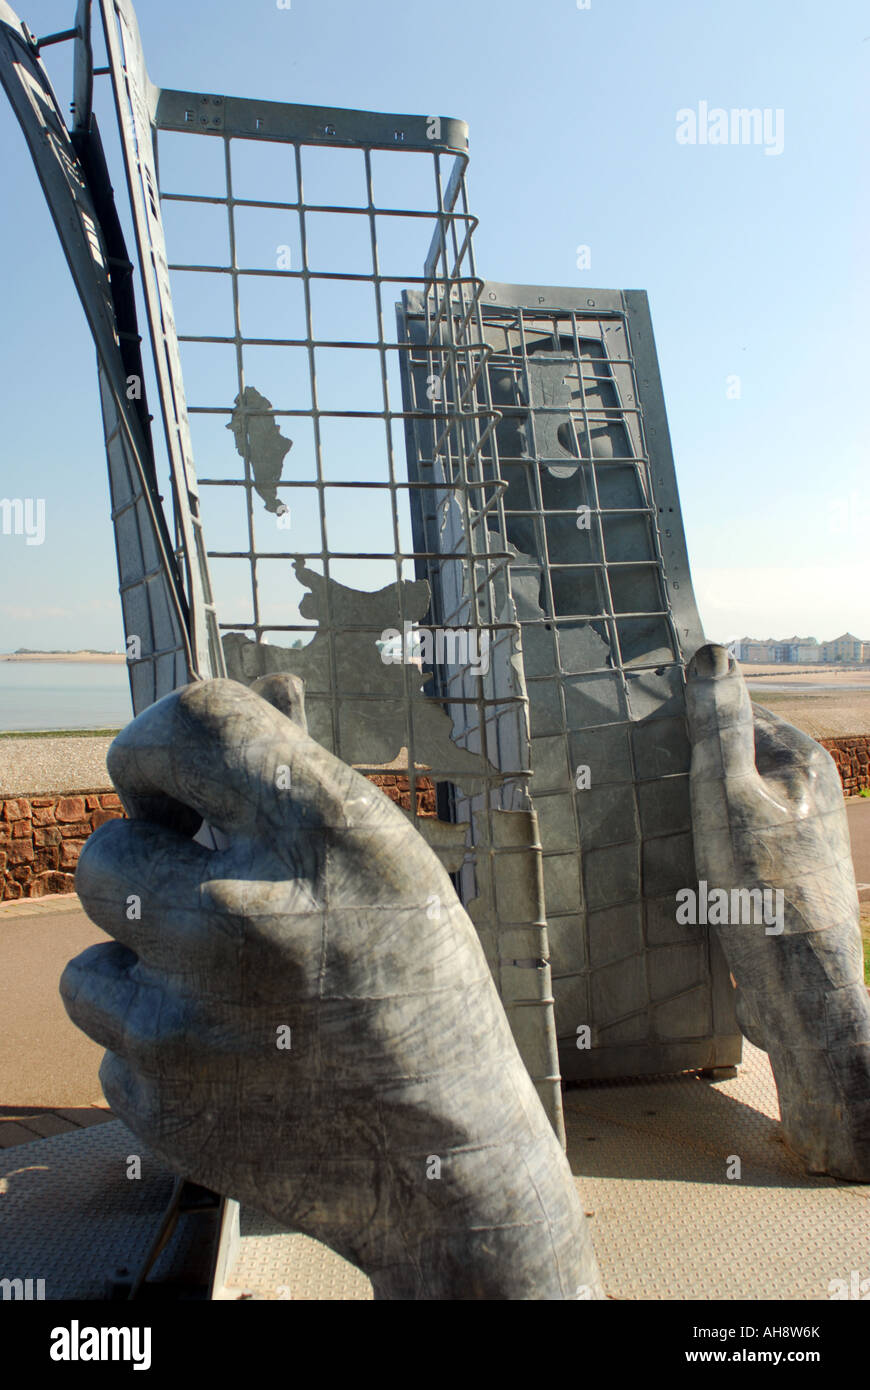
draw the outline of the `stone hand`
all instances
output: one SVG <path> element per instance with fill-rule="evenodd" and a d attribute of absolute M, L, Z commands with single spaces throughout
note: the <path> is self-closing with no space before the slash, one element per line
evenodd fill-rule
<path fill-rule="evenodd" d="M 129 1128 L 179 1173 L 267 1212 L 283 1224 L 321 1240 L 369 1274 L 379 1299 L 570 1299 L 602 1296 L 591 1244 L 571 1173 L 515 1046 L 476 933 L 441 865 L 405 816 L 378 789 L 307 736 L 296 678 L 274 675 L 251 689 L 226 679 L 194 684 L 161 700 L 133 721 L 110 746 L 109 769 L 131 819 L 105 824 L 87 841 L 77 868 L 77 889 L 89 917 L 116 939 L 86 951 L 67 966 L 60 987 L 72 1021 L 108 1050 L 100 1072 L 106 1099 Z M 222 832 L 219 850 L 205 848 L 191 838 L 202 818 Z"/>
<path fill-rule="evenodd" d="M 768 1053 L 778 1089 L 784 1134 L 811 1171 L 857 1181 L 870 1181 L 870 1003 L 864 983 L 858 903 L 842 787 L 833 760 L 819 744 L 769 711 L 753 707 L 739 666 L 722 647 L 706 646 L 698 651 L 688 667 L 687 702 L 692 751 L 691 794 L 695 853 L 699 879 L 729 894 L 729 920 L 715 927 L 737 987 L 737 1016 L 745 1037 Z M 736 889 L 769 890 L 768 911 L 762 923 L 733 894 Z"/>

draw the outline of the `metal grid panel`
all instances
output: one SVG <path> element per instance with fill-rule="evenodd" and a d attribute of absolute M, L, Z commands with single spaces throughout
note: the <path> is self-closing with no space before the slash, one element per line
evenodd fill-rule
<path fill-rule="evenodd" d="M 463 864 L 457 884 L 479 931 L 512 1026 L 542 1092 L 556 1089 L 555 1050 L 541 1023 L 552 1007 L 548 944 L 543 913 L 537 827 L 528 794 L 529 756 L 527 701 L 508 564 L 509 554 L 491 528 L 491 517 L 499 515 L 504 485 L 488 459 L 498 414 L 482 392 L 490 350 L 484 341 L 477 282 L 473 296 L 452 281 L 450 268 L 463 252 L 454 228 L 451 241 L 434 245 L 427 264 L 431 271 L 442 265 L 441 292 L 406 291 L 399 312 L 400 337 L 411 349 L 402 362 L 418 573 L 431 585 L 435 621 L 460 627 L 469 623 L 489 635 L 491 667 L 480 682 L 460 663 L 446 663 L 434 674 L 454 725 L 454 737 L 467 748 L 485 748 L 495 765 L 511 772 L 501 786 L 452 785 L 449 800 L 450 818 L 468 826 L 475 854 Z M 431 404 L 433 384 L 451 410 L 460 403 L 465 430 L 445 431 Z"/>
<path fill-rule="evenodd" d="M 125 275 L 129 264 L 111 198 L 98 130 L 94 121 L 72 141 L 33 40 L 5 3 L 0 10 L 0 78 L 24 133 L 96 346 L 123 619 L 126 636 L 138 639 L 129 668 L 133 708 L 137 712 L 190 678 L 192 660 L 187 631 L 187 613 L 160 504 L 144 398 L 137 403 L 127 391 L 130 374 L 142 380 L 134 306 Z"/>
<path fill-rule="evenodd" d="M 151 135 L 155 90 L 148 77 L 135 12 L 128 0 L 101 0 L 102 18 L 132 209 L 170 468 L 178 557 L 183 566 L 187 591 L 187 620 L 194 673 L 203 678 L 225 674 L 204 548 L 185 401 L 171 301 Z"/>
<path fill-rule="evenodd" d="M 501 485 L 487 519 L 493 548 L 508 556 L 511 586 L 522 629 L 523 666 L 530 707 L 532 794 L 543 844 L 545 894 L 561 1065 L 565 1076 L 599 1076 L 730 1063 L 740 1058 L 727 972 L 718 950 L 675 922 L 674 891 L 695 879 L 688 786 L 689 752 L 684 706 L 684 663 L 703 640 L 692 591 L 645 296 L 609 291 L 546 290 L 486 285 L 480 302 L 489 362 L 478 396 L 501 414 L 493 442 L 485 447 L 486 475 Z M 425 534 L 438 535 L 432 510 L 420 520 Z M 422 336 L 422 304 L 408 306 Z M 581 1045 L 584 1025 L 591 1029 L 591 1048 Z"/>
<path fill-rule="evenodd" d="M 561 1122 L 536 824 L 523 782 L 528 775 L 527 703 L 516 661 L 520 632 L 510 601 L 505 554 L 493 556 L 485 514 L 499 490 L 480 483 L 481 461 L 497 416 L 478 399 L 484 359 L 465 176 L 464 127 L 443 119 L 327 111 L 180 93 L 151 94 L 157 132 L 155 168 L 172 260 L 169 266 L 207 552 L 229 676 L 245 681 L 281 669 L 304 678 L 310 733 L 344 760 L 364 768 L 389 765 L 406 773 L 415 824 L 454 873 L 483 940 L 522 1053 L 557 1129 Z M 408 474 L 407 426 L 422 419 L 431 428 L 454 506 L 450 559 L 417 546 L 409 494 L 440 487 Z M 392 328 L 396 296 L 414 286 L 426 307 L 430 392 L 407 410 L 401 399 L 402 358 L 412 349 Z M 419 816 L 422 778 L 438 787 L 439 819 Z M 189 191 L 191 143 L 197 150 L 195 191 Z"/>
<path fill-rule="evenodd" d="M 169 449 L 178 554 L 185 568 L 198 671 L 250 681 L 270 670 L 290 670 L 304 678 L 309 728 L 314 738 L 353 765 L 397 763 L 408 773 L 411 814 L 448 869 L 461 870 L 460 889 L 478 925 L 524 1059 L 557 1129 L 562 1130 L 536 826 L 527 795 L 503 783 L 527 775 L 526 702 L 488 593 L 496 574 L 488 558 L 474 570 L 465 634 L 490 644 L 503 682 L 466 673 L 464 692 L 423 698 L 420 664 L 445 670 L 444 651 L 424 662 L 384 665 L 377 646 L 387 628 L 400 632 L 426 621 L 433 588 L 412 580 L 418 560 L 411 532 L 399 359 L 408 348 L 386 329 L 400 286 L 422 285 L 439 335 L 438 370 L 451 386 L 426 406 L 459 479 L 461 526 L 456 547 L 472 555 L 479 498 L 470 496 L 465 459 L 475 461 L 488 426 L 474 396 L 482 359 L 472 351 L 478 285 L 471 260 L 472 226 L 464 183 L 467 140 L 464 124 L 447 118 L 379 115 L 158 89 L 148 80 L 133 7 L 125 0 L 102 0 Z M 440 820 L 418 818 L 420 773 L 440 786 Z M 172 185 L 172 141 L 189 146 L 191 134 L 209 136 Z M 474 819 L 451 816 L 450 786 L 476 796 Z M 189 296 L 195 315 L 208 312 L 209 324 L 186 322 L 184 299 L 192 277 L 209 287 Z M 190 249 L 169 263 L 163 221 L 169 222 L 169 244 Z M 510 756 L 500 747 L 500 727 L 513 722 Z M 378 160 L 396 168 L 380 195 Z M 475 874 L 477 847 L 483 845 L 489 872 Z M 365 316 L 352 306 L 353 294 L 370 296 Z M 493 870 L 497 854 L 505 858 L 498 896 Z M 513 653 L 519 649 L 516 620 L 508 614 Z M 216 651 L 217 608 L 225 641 Z M 330 174 L 318 161 L 344 159 Z M 312 174 L 326 191 L 310 191 Z M 501 931 L 505 952 L 492 948 Z"/>
<path fill-rule="evenodd" d="M 533 793 L 544 845 L 544 874 L 562 1068 L 566 1075 L 612 1074 L 738 1060 L 739 1041 L 726 993 L 727 973 L 718 951 L 675 922 L 674 892 L 695 879 L 689 796 L 689 750 L 684 711 L 685 663 L 702 639 L 688 574 L 667 569 L 661 541 L 683 536 L 675 484 L 667 488 L 646 439 L 643 406 L 656 366 L 648 360 L 641 383 L 633 341 L 652 334 L 637 305 L 632 325 L 625 301 L 602 306 L 599 291 L 573 293 L 566 308 L 486 310 L 492 391 L 503 417 L 499 438 L 502 474 L 507 480 L 504 535 L 515 550 L 514 589 L 523 581 L 523 649 L 531 712 Z M 577 1046 L 578 1027 L 592 1028 L 592 1050 Z"/>

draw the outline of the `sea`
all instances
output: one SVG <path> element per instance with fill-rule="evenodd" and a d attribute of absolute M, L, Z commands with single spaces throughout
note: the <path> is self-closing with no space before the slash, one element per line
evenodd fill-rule
<path fill-rule="evenodd" d="M 35 731 L 65 729 L 115 729 L 123 727 L 132 717 L 127 665 L 123 663 L 46 661 L 0 661 L 0 732 Z"/>

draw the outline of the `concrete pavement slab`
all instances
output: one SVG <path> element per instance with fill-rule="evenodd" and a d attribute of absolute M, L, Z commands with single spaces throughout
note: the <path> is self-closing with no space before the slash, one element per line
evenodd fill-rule
<path fill-rule="evenodd" d="M 0 910 L 0 1107 L 79 1107 L 105 1104 L 97 1075 L 104 1051 L 70 1023 L 58 991 L 58 981 L 67 961 L 90 945 L 109 938 L 85 916 L 76 897 L 72 903 L 46 906 L 46 899 L 11 903 Z"/>

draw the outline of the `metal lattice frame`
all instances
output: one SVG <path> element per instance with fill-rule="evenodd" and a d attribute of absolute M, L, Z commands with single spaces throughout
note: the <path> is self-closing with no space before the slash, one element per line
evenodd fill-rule
<path fill-rule="evenodd" d="M 176 552 L 184 568 L 188 605 L 188 623 L 194 670 L 201 677 L 223 675 L 224 670 L 205 551 L 171 297 L 153 159 L 152 134 L 152 108 L 155 89 L 148 79 L 135 12 L 127 0 L 101 0 L 102 16 L 134 222 L 170 468 L 177 542 Z"/>
<path fill-rule="evenodd" d="M 530 705 L 532 790 L 544 851 L 544 879 L 562 1072 L 569 1078 L 733 1064 L 741 1051 L 727 969 L 716 944 L 675 923 L 672 894 L 695 879 L 688 783 L 690 753 L 685 720 L 685 663 L 704 640 L 693 594 L 647 299 L 639 292 L 486 285 L 482 298 L 485 336 L 491 349 L 485 398 L 501 411 L 491 466 L 505 486 L 496 530 L 514 553 L 511 568 L 522 628 L 524 666 Z M 584 1024 L 592 1029 L 592 1049 L 576 1045 Z"/>
<path fill-rule="evenodd" d="M 130 266 L 112 203 L 98 129 L 88 110 L 72 141 L 32 35 L 5 3 L 0 3 L 0 79 L 21 125 L 90 327 L 96 348 L 123 619 L 126 636 L 137 640 L 130 648 L 129 670 L 133 708 L 138 713 L 162 695 L 192 679 L 195 668 L 188 632 L 188 612 L 161 507 L 144 398 L 131 397 L 128 387 L 131 374 L 141 383 L 142 372 L 129 277 Z M 77 92 L 86 92 L 87 82 L 77 83 Z"/>
<path fill-rule="evenodd" d="M 212 631 L 221 629 L 228 673 L 244 681 L 272 669 L 294 670 L 306 680 L 306 704 L 315 737 L 356 766 L 389 762 L 406 772 L 415 823 L 453 872 L 479 930 L 523 1055 L 557 1130 L 562 1127 L 536 823 L 525 785 L 528 774 L 527 704 L 518 660 L 519 628 L 511 605 L 506 552 L 493 552 L 485 517 L 500 489 L 480 484 L 481 462 L 498 415 L 477 399 L 487 350 L 482 339 L 466 186 L 467 132 L 463 123 L 443 118 L 380 115 L 160 90 L 147 79 L 132 8 L 125 0 L 102 0 L 162 396 L 166 399 L 178 553 L 186 572 L 200 660 L 219 674 Z M 422 416 L 433 427 L 460 512 L 450 560 L 418 548 L 413 537 L 411 493 L 437 486 L 410 476 L 405 453 L 406 427 Z M 483 634 L 492 648 L 489 671 L 472 676 L 467 659 L 432 662 L 433 689 L 423 697 L 419 666 L 405 662 L 395 674 L 379 660 L 376 644 L 384 629 L 422 624 Z M 412 347 L 390 330 L 398 294 L 416 286 L 429 312 L 429 361 L 442 386 L 418 408 L 405 410 L 401 400 L 401 360 Z M 163 141 L 178 136 L 205 136 L 221 154 L 222 183 L 201 194 L 171 186 L 161 171 Z M 176 330 L 172 293 L 181 278 L 208 275 L 230 286 L 224 321 L 214 333 Z M 226 253 L 171 260 L 162 220 L 178 209 L 207 209 L 225 219 Z M 377 362 L 378 395 L 359 406 L 321 399 L 321 355 L 371 353 Z M 339 287 L 367 287 L 373 299 L 373 332 L 365 337 L 318 332 L 316 299 L 323 281 Z M 352 149 L 363 179 L 363 199 L 355 204 L 340 188 L 332 202 L 305 197 L 306 163 L 312 152 Z M 329 469 L 324 434 L 335 421 L 382 429 L 378 463 L 370 450 L 360 475 L 336 479 Z M 295 219 L 299 247 L 292 267 L 240 253 L 245 218 L 264 214 Z M 388 151 L 391 160 L 424 159 L 431 168 L 431 193 L 422 206 L 377 197 L 374 161 Z M 324 270 L 315 263 L 317 219 L 325 217 L 366 227 L 369 263 L 351 272 L 340 256 Z M 239 186 L 237 164 L 254 145 L 281 147 L 285 182 L 269 179 L 256 191 Z M 289 431 L 311 430 L 313 471 L 298 467 L 301 448 L 263 482 L 260 427 L 287 452 Z M 373 497 L 387 501 L 371 537 L 351 548 L 329 540 L 335 519 L 372 505 Z M 233 388 L 201 387 L 190 364 L 196 351 L 218 349 L 233 354 Z M 267 399 L 249 365 L 256 351 L 278 353 L 289 367 Z M 245 294 L 266 283 L 275 309 L 264 332 L 245 329 Z M 421 233 L 415 249 L 386 264 L 388 230 L 399 226 Z M 290 327 L 280 316 L 278 296 L 288 284 L 301 288 L 302 320 Z M 294 530 L 283 500 L 292 496 L 313 499 L 317 521 Z M 458 566 L 471 578 L 464 598 L 445 611 L 446 569 Z M 440 819 L 419 815 L 423 791 L 437 785 Z M 317 628 L 288 612 L 295 600 L 316 608 Z M 293 382 L 289 365 L 295 352 L 305 355 L 306 380 Z M 425 571 L 434 603 L 427 616 L 428 597 L 414 576 Z M 367 582 L 347 580 L 374 565 Z M 281 611 L 277 611 L 274 574 L 279 573 Z M 230 437 L 218 432 L 233 427 L 240 458 Z M 281 645 L 313 636 L 306 647 Z"/>

